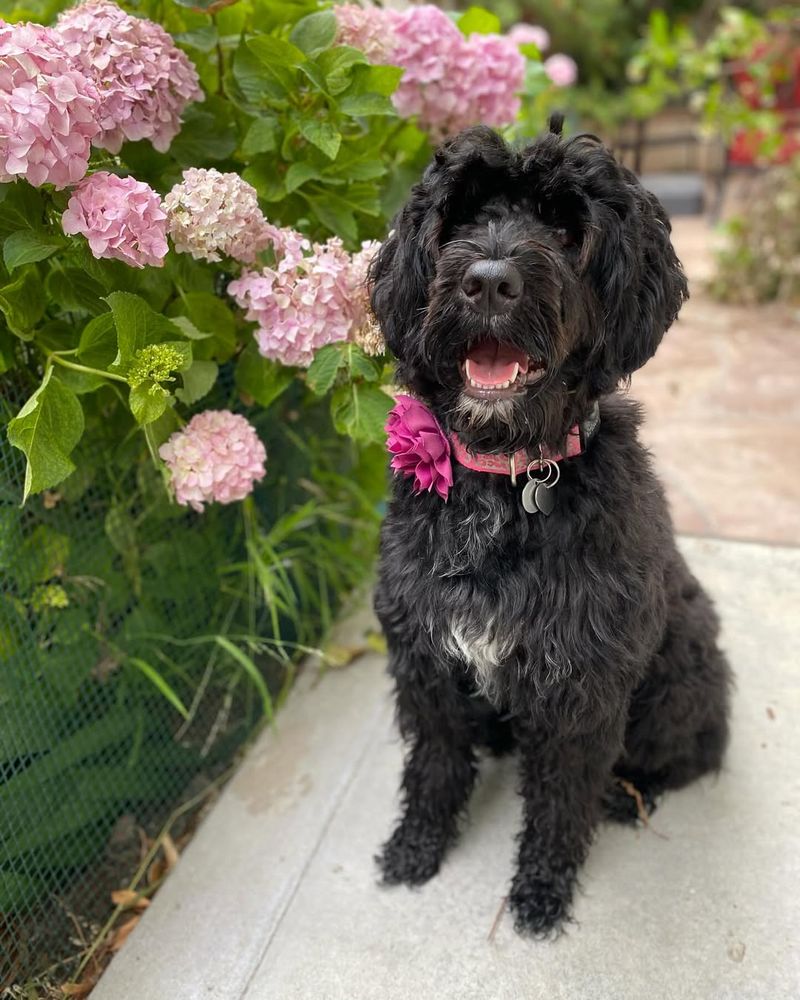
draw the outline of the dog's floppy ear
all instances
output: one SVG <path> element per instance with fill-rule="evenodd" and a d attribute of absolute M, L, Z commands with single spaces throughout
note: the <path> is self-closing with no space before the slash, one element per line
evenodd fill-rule
<path fill-rule="evenodd" d="M 511 156 L 509 148 L 502 138 L 489 127 L 477 126 L 465 130 L 446 142 L 437 150 L 420 183 L 414 186 L 408 201 L 394 221 L 392 231 L 374 260 L 370 273 L 371 303 L 387 344 L 397 358 L 403 359 L 405 341 L 423 319 L 429 286 L 435 274 L 436 262 L 445 221 L 458 216 L 473 202 L 478 202 L 497 178 L 506 179 Z"/>
<path fill-rule="evenodd" d="M 442 222 L 441 217 L 432 207 L 431 191 L 425 179 L 412 189 L 411 197 L 394 221 L 394 227 L 371 264 L 369 279 L 372 309 L 379 323 L 388 346 L 397 359 L 402 359 L 404 340 L 421 320 L 427 301 L 427 290 L 435 272 L 435 259 Z"/>
<path fill-rule="evenodd" d="M 671 227 L 663 207 L 655 195 L 644 189 L 634 174 L 625 168 L 619 168 L 625 191 L 621 204 L 594 218 L 591 240 L 595 247 L 588 269 L 594 273 L 594 282 L 606 311 L 602 341 L 598 345 L 599 363 L 595 371 L 597 392 L 611 391 L 620 379 L 628 377 L 653 356 L 664 334 L 675 320 L 688 292 L 686 278 L 671 242 Z"/>

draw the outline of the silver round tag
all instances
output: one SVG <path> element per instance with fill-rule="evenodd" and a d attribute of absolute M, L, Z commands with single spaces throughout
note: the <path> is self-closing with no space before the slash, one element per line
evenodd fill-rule
<path fill-rule="evenodd" d="M 521 498 L 523 507 L 527 513 L 531 514 L 538 513 L 540 509 L 536 500 L 536 489 L 542 485 L 540 481 L 530 479 L 525 485 L 523 489 Z"/>
<path fill-rule="evenodd" d="M 555 490 L 540 482 L 536 485 L 534 493 L 534 501 L 539 511 L 547 516 L 551 514 L 555 505 Z"/>

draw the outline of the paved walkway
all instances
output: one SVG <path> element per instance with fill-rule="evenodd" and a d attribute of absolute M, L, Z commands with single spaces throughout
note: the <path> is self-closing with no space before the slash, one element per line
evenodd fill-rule
<path fill-rule="evenodd" d="M 674 220 L 674 240 L 690 279 L 691 297 L 652 361 L 634 377 L 630 394 L 645 404 L 647 417 L 642 436 L 653 451 L 659 472 L 665 480 L 677 528 L 684 533 L 800 545 L 800 308 L 777 305 L 746 307 L 719 305 L 702 290 L 711 270 L 711 231 L 703 219 L 681 218 Z"/>
<path fill-rule="evenodd" d="M 800 793 L 796 621 L 800 598 L 800 550 L 688 539 L 683 547 L 693 567 L 716 597 L 724 619 L 724 640 L 738 677 L 731 750 L 723 774 L 667 797 L 653 818 L 653 831 L 603 827 L 584 873 L 575 926 L 555 943 L 534 943 L 516 937 L 506 914 L 491 941 L 488 937 L 509 880 L 519 809 L 513 790 L 513 761 L 488 761 L 470 811 L 471 823 L 438 878 L 418 891 L 378 888 L 371 858 L 393 821 L 401 754 L 394 732 L 382 659 L 374 654 L 319 680 L 307 669 L 274 731 L 264 733 L 94 993 L 93 1000 L 619 1000 L 796 1000 L 800 993 Z M 351 642 L 364 623 L 349 626 Z"/>

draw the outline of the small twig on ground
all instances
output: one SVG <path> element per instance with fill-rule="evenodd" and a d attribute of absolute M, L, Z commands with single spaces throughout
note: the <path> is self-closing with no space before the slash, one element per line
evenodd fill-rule
<path fill-rule="evenodd" d="M 507 906 L 509 897 L 507 896 L 502 897 L 502 898 L 498 909 L 491 927 L 487 936 L 487 941 L 491 943 L 493 942 Z"/>
<path fill-rule="evenodd" d="M 634 799 L 636 804 L 638 817 L 644 826 L 658 837 L 665 840 L 669 840 L 669 837 L 655 829 L 652 825 L 641 792 L 637 789 L 633 783 L 625 779 L 617 778 L 618 782 L 625 792 Z"/>

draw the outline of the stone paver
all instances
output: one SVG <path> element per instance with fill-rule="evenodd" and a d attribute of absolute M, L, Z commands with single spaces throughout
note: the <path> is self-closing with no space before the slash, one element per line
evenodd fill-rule
<path fill-rule="evenodd" d="M 318 682 L 307 670 L 274 731 L 263 735 L 93 995 L 96 1000 L 437 1000 L 794 1000 L 800 995 L 800 769 L 800 684 L 797 671 L 797 609 L 800 604 L 800 550 L 686 538 L 682 545 L 693 567 L 716 597 L 724 621 L 724 640 L 737 674 L 732 743 L 724 773 L 666 797 L 653 819 L 653 829 L 638 831 L 609 826 L 601 829 L 584 874 L 574 927 L 556 943 L 524 941 L 514 934 L 506 914 L 491 941 L 488 937 L 510 876 L 519 807 L 513 791 L 513 761 L 487 761 L 470 810 L 471 822 L 439 877 L 418 891 L 378 888 L 371 857 L 394 819 L 401 752 L 391 722 L 391 706 L 381 658 L 373 655 Z M 363 624 L 350 625 L 351 641 Z"/>
<path fill-rule="evenodd" d="M 632 380 L 631 395 L 645 404 L 644 439 L 654 454 L 656 465 L 666 485 L 677 528 L 684 533 L 800 545 L 800 309 L 782 305 L 743 307 L 716 304 L 702 289 L 712 270 L 710 249 L 714 236 L 704 219 L 674 219 L 674 240 L 690 279 L 691 297 L 654 357 Z"/>

